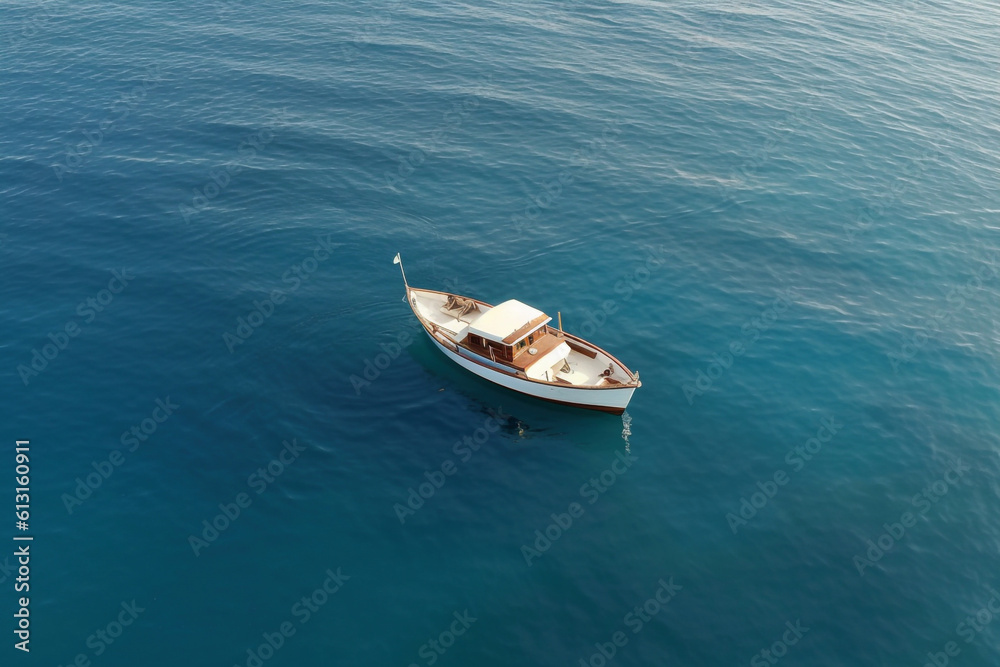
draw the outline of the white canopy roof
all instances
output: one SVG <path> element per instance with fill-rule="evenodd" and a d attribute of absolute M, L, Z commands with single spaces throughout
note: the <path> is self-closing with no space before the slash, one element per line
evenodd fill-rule
<path fill-rule="evenodd" d="M 508 300 L 494 307 L 476 319 L 468 329 L 468 334 L 475 334 L 487 339 L 509 345 L 549 322 L 551 318 L 540 311 L 517 300 Z M 519 335 L 515 338 L 511 338 L 515 334 Z"/>

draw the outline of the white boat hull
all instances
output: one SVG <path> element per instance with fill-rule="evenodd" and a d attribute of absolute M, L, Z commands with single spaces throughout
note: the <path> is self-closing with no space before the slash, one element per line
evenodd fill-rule
<path fill-rule="evenodd" d="M 632 386 L 611 388 L 592 388 L 556 385 L 528 379 L 490 368 L 483 363 L 470 359 L 458 352 L 459 348 L 452 350 L 450 346 L 443 343 L 424 327 L 425 332 L 440 351 L 457 364 L 480 377 L 512 390 L 538 398 L 566 405 L 620 414 L 624 412 L 636 388 Z"/>

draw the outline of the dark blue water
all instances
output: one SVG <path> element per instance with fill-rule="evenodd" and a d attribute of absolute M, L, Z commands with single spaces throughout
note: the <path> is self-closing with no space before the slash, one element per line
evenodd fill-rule
<path fill-rule="evenodd" d="M 1000 11 L 994 2 L 869 2 L 615 3 L 583 2 L 172 3 L 7 3 L 0 11 L 0 304 L 5 535 L 30 535 L 30 657 L 15 649 L 14 541 L 0 551 L 4 665 L 581 665 L 1000 665 L 1000 483 L 1000 218 Z M 553 314 L 642 373 L 627 445 L 619 418 L 522 399 L 452 366 L 415 328 L 392 257 L 399 251 L 414 286 L 456 291 L 494 303 L 514 297 Z M 30 530 L 14 528 L 14 441 L 31 440 Z"/>

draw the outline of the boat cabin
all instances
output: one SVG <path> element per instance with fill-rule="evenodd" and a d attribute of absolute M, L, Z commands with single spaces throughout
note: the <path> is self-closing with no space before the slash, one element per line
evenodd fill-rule
<path fill-rule="evenodd" d="M 546 371 L 557 361 L 564 358 L 569 350 L 562 337 L 547 326 L 552 318 L 540 311 L 517 300 L 509 300 L 494 307 L 475 319 L 464 329 L 460 344 L 476 354 L 495 362 L 515 367 L 526 372 L 530 378 L 534 374 L 531 369 L 540 369 L 537 374 L 540 380 Z"/>

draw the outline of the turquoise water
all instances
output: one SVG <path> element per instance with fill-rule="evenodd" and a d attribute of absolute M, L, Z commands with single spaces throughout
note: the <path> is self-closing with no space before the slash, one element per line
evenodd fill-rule
<path fill-rule="evenodd" d="M 31 440 L 31 656 L 14 649 L 14 620 L 7 614 L 3 664 L 202 665 L 898 665 L 1000 663 L 999 588 L 1000 350 L 998 9 L 996 3 L 609 3 L 588 1 L 526 3 L 8 3 L 1 10 L 0 237 L 5 475 L 12 475 L 14 440 Z M 413 286 L 456 291 L 494 303 L 514 297 L 552 314 L 641 373 L 627 444 L 621 419 L 520 398 L 454 367 L 415 327 L 392 256 L 400 251 Z M 11 615 L 18 607 L 9 563 L 0 557 L 0 600 Z"/>

